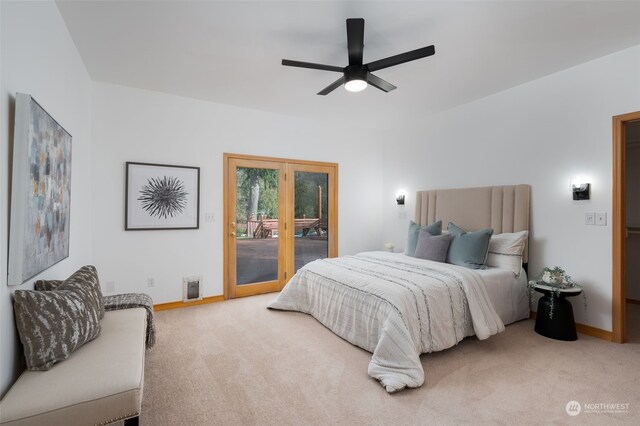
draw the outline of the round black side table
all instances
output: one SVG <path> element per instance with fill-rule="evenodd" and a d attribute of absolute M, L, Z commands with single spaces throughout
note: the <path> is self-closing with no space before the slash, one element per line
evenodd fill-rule
<path fill-rule="evenodd" d="M 575 296 L 580 294 L 582 290 L 576 287 L 556 290 L 553 302 L 553 315 L 550 319 L 551 301 L 551 292 L 555 290 L 551 287 L 541 282 L 535 285 L 535 290 L 544 295 L 539 299 L 536 317 L 535 330 L 540 335 L 558 340 L 569 341 L 573 341 L 577 340 L 577 335 L 572 305 L 566 298 Z"/>

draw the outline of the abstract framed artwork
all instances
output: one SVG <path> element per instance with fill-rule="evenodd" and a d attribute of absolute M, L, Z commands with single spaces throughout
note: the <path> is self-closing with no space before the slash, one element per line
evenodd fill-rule
<path fill-rule="evenodd" d="M 199 187 L 200 167 L 194 167 L 132 162 L 126 162 L 126 171 L 125 226 L 125 230 L 144 230 L 199 229 Z"/>
<path fill-rule="evenodd" d="M 37 103 L 30 95 L 17 93 L 16 97 L 12 173 L 8 273 L 8 285 L 20 285 L 69 256 L 70 230 L 71 150 L 72 136 Z"/>

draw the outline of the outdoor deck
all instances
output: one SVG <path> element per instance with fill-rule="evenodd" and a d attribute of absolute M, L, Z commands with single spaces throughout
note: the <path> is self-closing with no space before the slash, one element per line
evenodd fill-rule
<path fill-rule="evenodd" d="M 247 238 L 247 239 L 236 239 L 237 271 L 237 285 L 273 280 L 277 279 L 277 250 L 278 238 L 271 238 L 259 239 Z M 327 257 L 328 241 L 326 238 L 311 237 L 299 237 L 295 239 L 295 269 L 297 270 L 305 264 L 315 259 Z"/>
<path fill-rule="evenodd" d="M 268 219 L 264 218 L 259 220 L 255 220 L 251 219 L 247 221 L 247 235 L 254 238 L 272 238 L 278 235 L 279 219 Z M 317 236 L 321 236 L 327 233 L 328 223 L 326 218 L 296 218 L 294 221 L 295 231 L 303 236 L 315 233 Z"/>

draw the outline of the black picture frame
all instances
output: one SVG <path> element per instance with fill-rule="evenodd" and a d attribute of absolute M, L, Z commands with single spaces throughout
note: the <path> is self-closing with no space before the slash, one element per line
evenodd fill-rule
<path fill-rule="evenodd" d="M 154 230 L 174 230 L 199 229 L 200 203 L 200 167 L 137 162 L 126 162 L 125 169 L 125 231 Z"/>

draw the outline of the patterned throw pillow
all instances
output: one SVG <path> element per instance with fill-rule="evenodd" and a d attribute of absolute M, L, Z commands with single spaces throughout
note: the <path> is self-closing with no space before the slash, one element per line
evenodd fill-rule
<path fill-rule="evenodd" d="M 67 280 L 54 290 L 46 291 L 16 290 L 14 294 L 14 312 L 18 331 L 23 347 L 28 370 L 49 370 L 55 363 L 65 360 L 78 348 L 97 337 L 101 331 L 99 316 L 99 311 L 93 291 L 87 286 L 76 281 Z"/>
<path fill-rule="evenodd" d="M 102 294 L 96 267 L 91 265 L 85 265 L 77 271 L 65 281 L 57 280 L 39 280 L 35 282 L 35 290 L 42 291 L 47 291 L 54 290 L 64 283 L 78 283 L 87 286 L 91 291 L 95 302 L 98 307 L 100 320 L 104 317 L 105 312 L 103 295 Z"/>
<path fill-rule="evenodd" d="M 48 291 L 56 289 L 56 288 L 64 282 L 64 280 L 37 280 L 34 284 L 34 289 L 38 291 Z"/>

